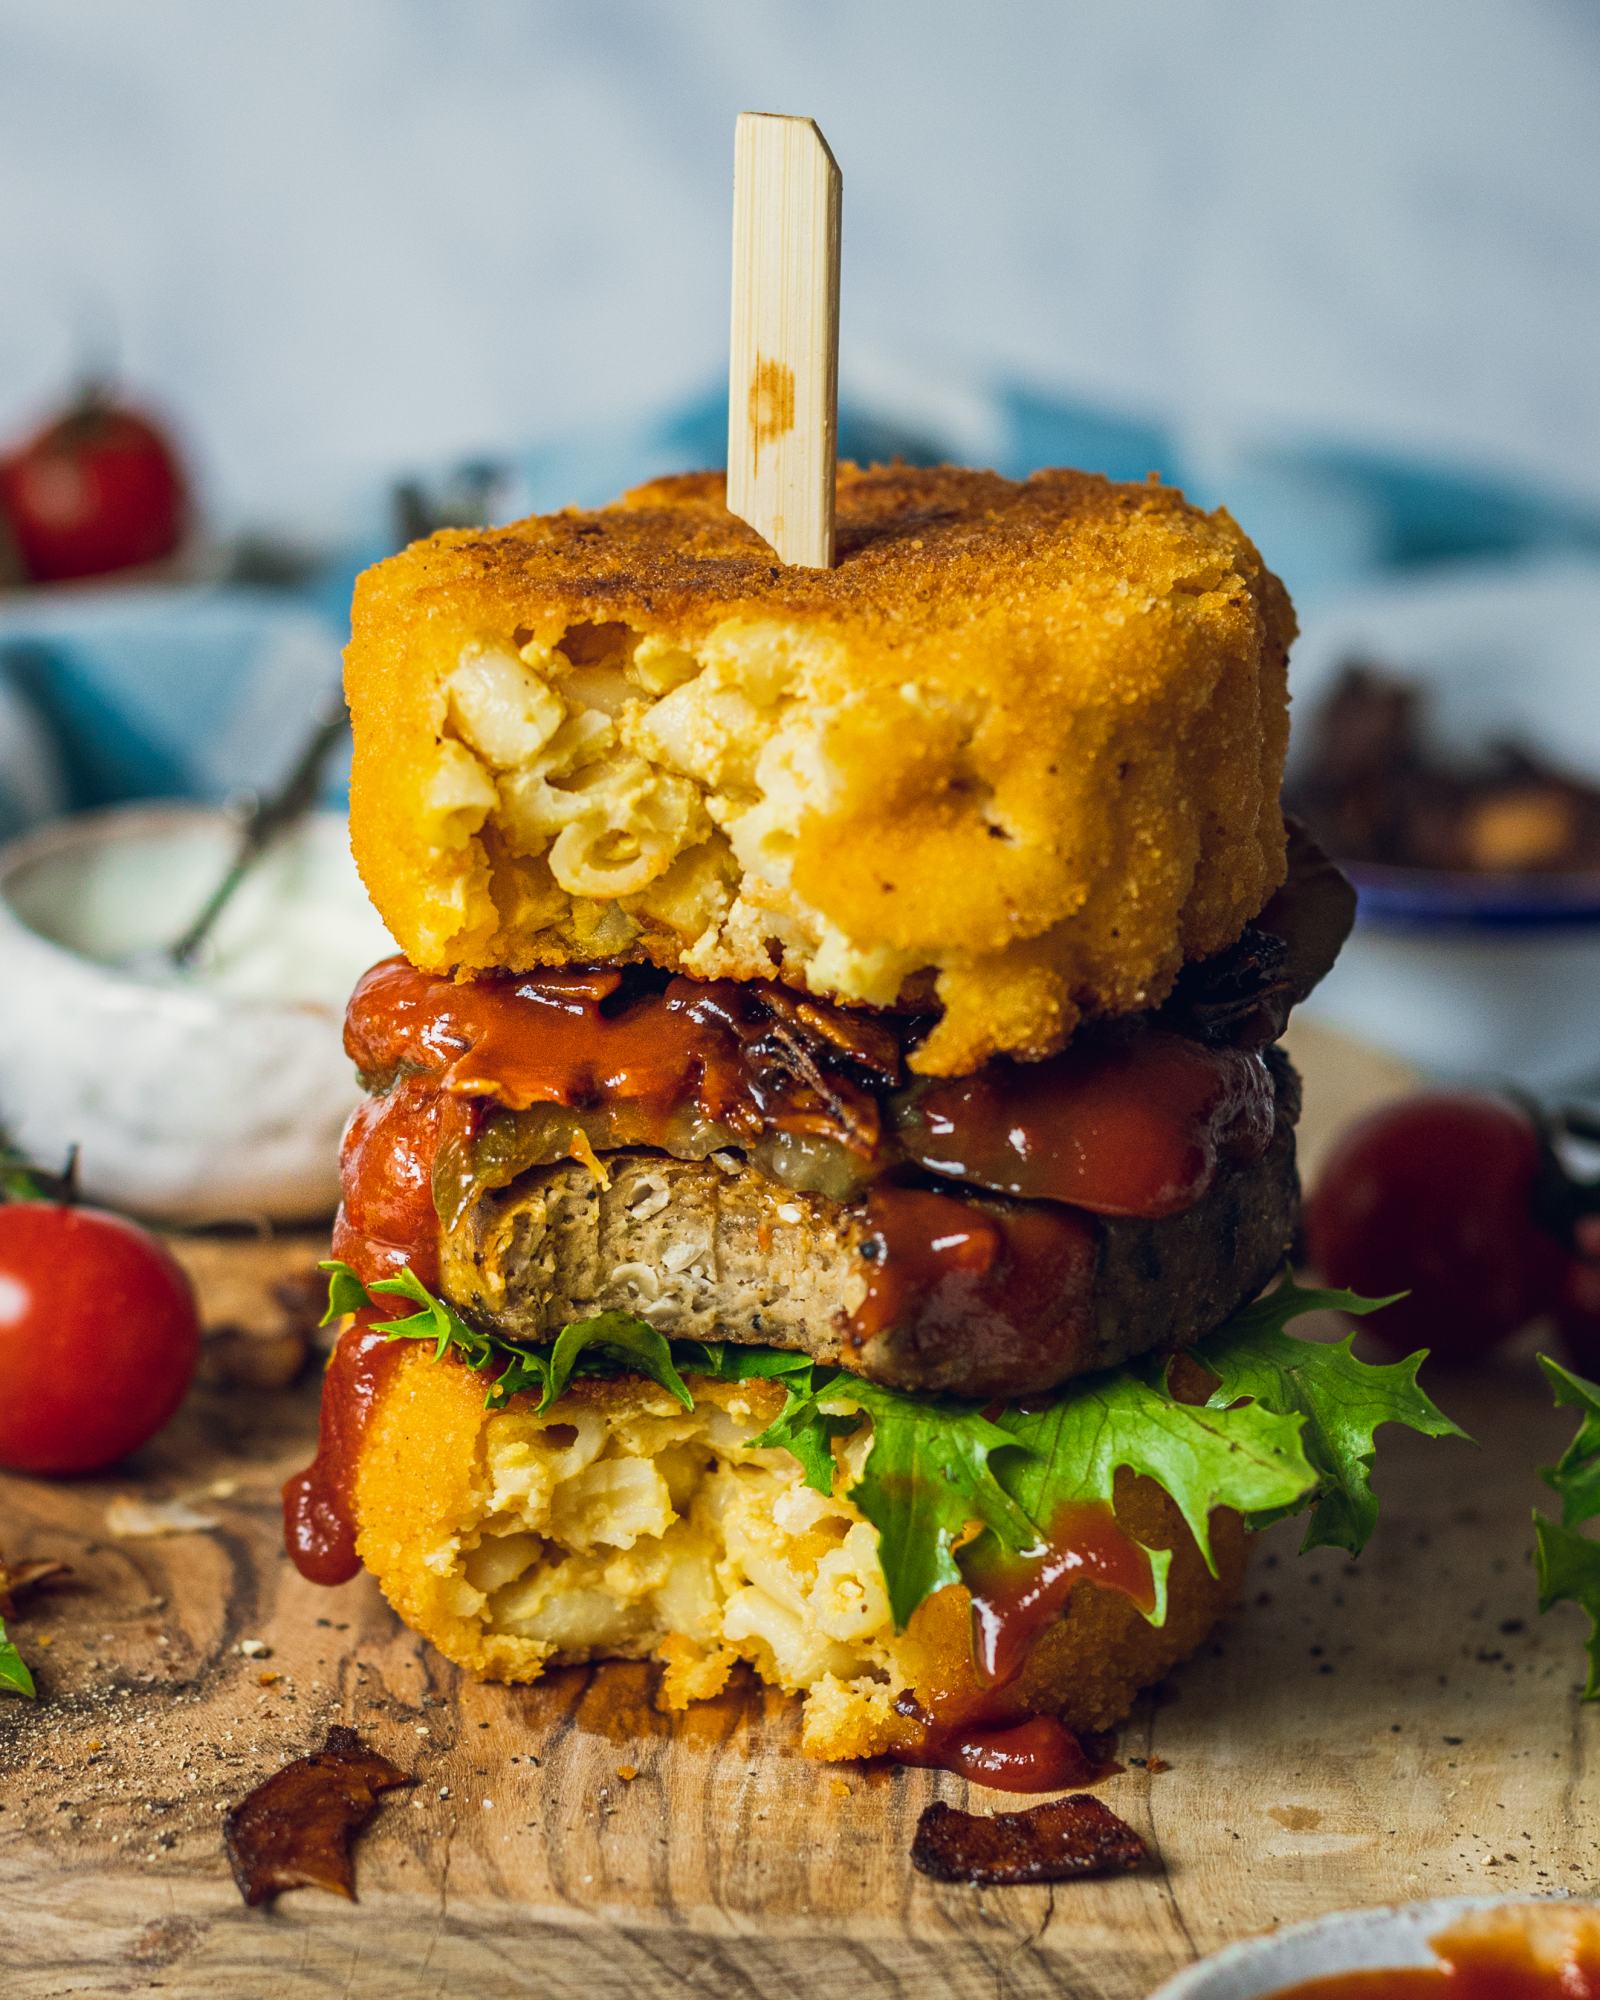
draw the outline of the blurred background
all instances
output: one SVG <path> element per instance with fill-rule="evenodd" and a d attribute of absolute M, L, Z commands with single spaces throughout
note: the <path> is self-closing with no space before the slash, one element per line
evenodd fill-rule
<path fill-rule="evenodd" d="M 641 476 L 722 457 L 732 121 L 741 107 L 811 112 L 844 167 L 843 445 L 854 456 L 954 457 L 1015 472 L 1063 461 L 1135 479 L 1155 469 L 1209 506 L 1225 500 L 1292 587 L 1306 628 L 1296 659 L 1295 800 L 1361 879 L 1362 932 L 1319 1004 L 1334 1019 L 1433 1069 L 1568 1083 L 1600 1069 L 1592 999 L 1600 951 L 1600 11 L 1580 0 L 1361 0 L 1318 9 L 1253 0 L 687 0 L 282 1 L 255 9 L 196 0 L 0 0 L 0 835 L 32 835 L 28 881 L 0 895 L 31 931 L 104 959 L 152 944 L 216 857 L 155 847 L 91 898 L 58 855 L 41 878 L 37 830 L 65 811 L 157 798 L 219 803 L 282 776 L 331 686 L 354 572 L 428 526 L 605 499 Z M 273 985 L 259 950 L 240 990 Z"/>

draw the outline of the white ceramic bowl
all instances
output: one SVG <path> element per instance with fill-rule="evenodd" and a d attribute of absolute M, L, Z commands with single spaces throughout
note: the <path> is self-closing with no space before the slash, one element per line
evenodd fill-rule
<path fill-rule="evenodd" d="M 1435 1074 L 1511 1080 L 1538 1091 L 1600 1078 L 1600 1033 L 1593 996 L 1600 991 L 1600 878 L 1471 878 L 1418 871 L 1358 870 L 1358 927 L 1309 1010 Z M 1432 724 L 1451 747 L 1471 750 L 1495 736 L 1516 735 L 1565 765 L 1600 779 L 1600 565 L 1576 560 L 1557 563 L 1473 565 L 1374 590 L 1310 619 L 1291 659 L 1298 730 L 1346 661 L 1363 658 L 1425 683 Z"/>
<path fill-rule="evenodd" d="M 1360 913 L 1355 933 L 1311 1004 L 1317 1015 L 1435 1074 L 1509 1080 L 1535 1090 L 1556 1090 L 1600 1077 L 1600 1034 L 1593 997 L 1600 989 L 1600 881 L 1595 878 L 1485 878 L 1368 869 L 1359 879 Z M 1369 660 L 1427 684 L 1431 723 L 1451 747 L 1470 751 L 1495 736 L 1518 736 L 1564 764 L 1600 779 L 1600 565 L 1575 560 L 1469 565 L 1357 595 L 1309 619 L 1292 657 L 1290 680 L 1300 727 L 1348 660 Z"/>
<path fill-rule="evenodd" d="M 155 1218 L 190 1223 L 261 1218 L 281 1221 L 325 1216 L 337 1200 L 337 1153 L 341 1128 L 360 1093 L 340 1040 L 344 1002 L 361 970 L 394 948 L 367 901 L 349 856 L 343 815 L 318 813 L 272 850 L 249 876 L 215 932 L 215 954 L 199 977 L 154 977 L 127 969 L 127 959 L 172 941 L 200 907 L 226 867 L 234 835 L 226 816 L 211 807 L 165 804 L 119 808 L 57 821 L 0 850 L 0 1125 L 27 1156 L 49 1168 L 78 1146 L 80 1184 L 90 1197 Z"/>
<path fill-rule="evenodd" d="M 1511 1897 L 1460 1897 L 1334 1913 L 1229 1946 L 1189 1966 L 1155 1990 L 1149 2000 L 1260 2000 L 1305 1981 L 1357 1971 L 1440 1966 L 1429 1941 L 1468 1915 L 1495 1909 L 1530 1909 L 1543 1914 L 1573 1899 Z M 1574 1906 L 1589 1912 L 1596 1906 L 1581 1902 Z"/>

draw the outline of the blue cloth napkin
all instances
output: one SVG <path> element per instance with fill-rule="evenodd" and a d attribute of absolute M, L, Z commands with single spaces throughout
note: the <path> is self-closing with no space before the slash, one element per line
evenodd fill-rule
<path fill-rule="evenodd" d="M 393 546 L 388 489 L 375 489 L 344 544 L 294 591 L 124 588 L 0 599 L 0 684 L 13 698 L 0 706 L 0 731 L 22 700 L 59 748 L 68 805 L 82 807 L 142 796 L 218 797 L 270 782 L 285 767 L 314 704 L 335 679 L 351 585 L 358 570 Z M 1156 470 L 1208 507 L 1226 501 L 1303 606 L 1319 607 L 1379 576 L 1441 561 L 1600 550 L 1600 517 L 1560 498 L 1475 473 L 1315 440 L 1204 451 L 1160 424 L 1010 382 L 979 398 L 988 462 L 1016 477 L 1047 464 L 1071 464 L 1134 480 Z M 646 421 L 591 429 L 509 455 L 504 517 L 569 504 L 600 504 L 640 480 L 672 470 L 720 465 L 724 454 L 725 402 L 720 388 Z M 840 453 L 864 463 L 899 456 L 914 464 L 973 456 L 971 427 L 942 421 L 936 405 L 917 421 L 892 420 L 847 403 L 841 411 Z M 24 744 L 0 742 L 0 832 L 62 793 L 6 779 L 7 766 L 40 761 Z"/>

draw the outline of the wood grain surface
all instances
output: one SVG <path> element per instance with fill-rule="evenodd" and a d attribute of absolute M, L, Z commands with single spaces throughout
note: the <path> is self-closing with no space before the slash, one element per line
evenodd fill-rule
<path fill-rule="evenodd" d="M 1297 1562 L 1293 1524 L 1261 1538 L 1242 1612 L 1206 1652 L 1139 1708 L 1121 1739 L 1128 1769 L 1101 1794 L 1149 1840 L 1157 1866 L 1115 1881 L 986 1892 L 922 1880 L 906 1859 L 916 1815 L 931 1798 L 1014 1804 L 938 1773 L 814 1765 L 799 1757 L 792 1707 L 747 1685 L 671 1724 L 652 1710 L 647 1669 L 568 1671 L 528 1691 L 469 1684 L 402 1630 L 366 1580 L 329 1593 L 302 1582 L 278 1548 L 278 1486 L 310 1449 L 317 1388 L 201 1390 L 167 1436 L 114 1477 L 69 1484 L 0 1478 L 0 1544 L 10 1556 L 70 1559 L 72 1581 L 29 1600 L 13 1631 L 38 1671 L 40 1701 L 0 1700 L 0 1991 L 10 2000 L 157 1993 L 193 2000 L 456 1996 L 902 1995 L 1079 1995 L 1134 2000 L 1195 1956 L 1234 1938 L 1333 1908 L 1456 1891 L 1593 1892 L 1600 1881 L 1594 1714 L 1577 1702 L 1581 1620 L 1534 1616 L 1528 1513 L 1562 1433 L 1522 1358 L 1436 1390 L 1482 1442 L 1475 1448 L 1386 1436 L 1379 1463 L 1385 1520 L 1359 1565 L 1327 1550 Z M 357 1850 L 358 1905 L 305 1891 L 247 1912 L 229 1876 L 218 1828 L 225 1807 L 342 1720 L 423 1782 L 386 1800 Z M 187 1245 L 212 1318 L 269 1327 L 285 1317 L 275 1284 L 310 1263 L 315 1243 Z M 1400 1080 L 1316 1034 L 1302 1038 L 1313 1146 L 1349 1105 Z M 106 1529 L 107 1501 L 120 1492 L 189 1497 L 216 1528 L 162 1539 L 119 1540 Z"/>

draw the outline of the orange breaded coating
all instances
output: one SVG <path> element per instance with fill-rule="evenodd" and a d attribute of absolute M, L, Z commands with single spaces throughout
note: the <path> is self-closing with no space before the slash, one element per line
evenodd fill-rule
<path fill-rule="evenodd" d="M 418 1350 L 401 1356 L 383 1388 L 362 1447 L 354 1487 L 359 1553 L 400 1615 L 457 1664 L 485 1678 L 531 1682 L 549 1665 L 612 1658 L 662 1661 L 661 1706 L 674 1709 L 717 1693 L 741 1659 L 767 1681 L 805 1698 L 801 1742 L 824 1760 L 877 1755 L 915 1740 L 917 1728 L 895 1701 L 975 1691 L 966 1591 L 952 1587 L 925 1601 L 903 1633 L 895 1633 L 878 1564 L 876 1532 L 846 1497 L 868 1441 L 847 1441 L 833 1497 L 814 1492 L 789 1454 L 747 1445 L 782 1406 L 783 1390 L 769 1379 L 729 1385 L 692 1377 L 693 1412 L 644 1379 L 580 1381 L 543 1417 L 524 1404 L 487 1413 L 481 1376 Z M 1025 1712 L 1058 1713 L 1074 1728 L 1105 1729 L 1124 1717 L 1139 1691 L 1193 1651 L 1237 1595 L 1245 1563 L 1238 1516 L 1218 1512 L 1212 1526 L 1219 1576 L 1210 1575 L 1171 1501 L 1153 1484 L 1124 1474 L 1116 1494 L 1119 1519 L 1146 1545 L 1172 1547 L 1167 1623 L 1156 1629 L 1122 1596 L 1083 1584 L 1032 1653 L 1017 1688 Z"/>
<path fill-rule="evenodd" d="M 720 475 L 663 479 L 603 511 L 537 517 L 494 532 L 444 532 L 378 565 L 358 581 L 346 673 L 356 740 L 351 819 L 356 860 L 382 917 L 416 965 L 441 972 L 603 959 L 647 961 L 701 978 L 770 976 L 844 1002 L 937 1006 L 942 1016 L 916 1063 L 930 1074 L 963 1073 L 999 1051 L 1035 1058 L 1061 1047 L 1082 1014 L 1135 1012 L 1161 1000 L 1182 963 L 1229 945 L 1283 877 L 1284 837 L 1278 795 L 1287 730 L 1286 659 L 1294 618 L 1285 592 L 1226 513 L 1201 514 L 1172 489 L 1055 470 L 1015 483 L 987 472 L 896 467 L 840 470 L 838 566 L 828 572 L 785 567 L 723 505 Z"/>

